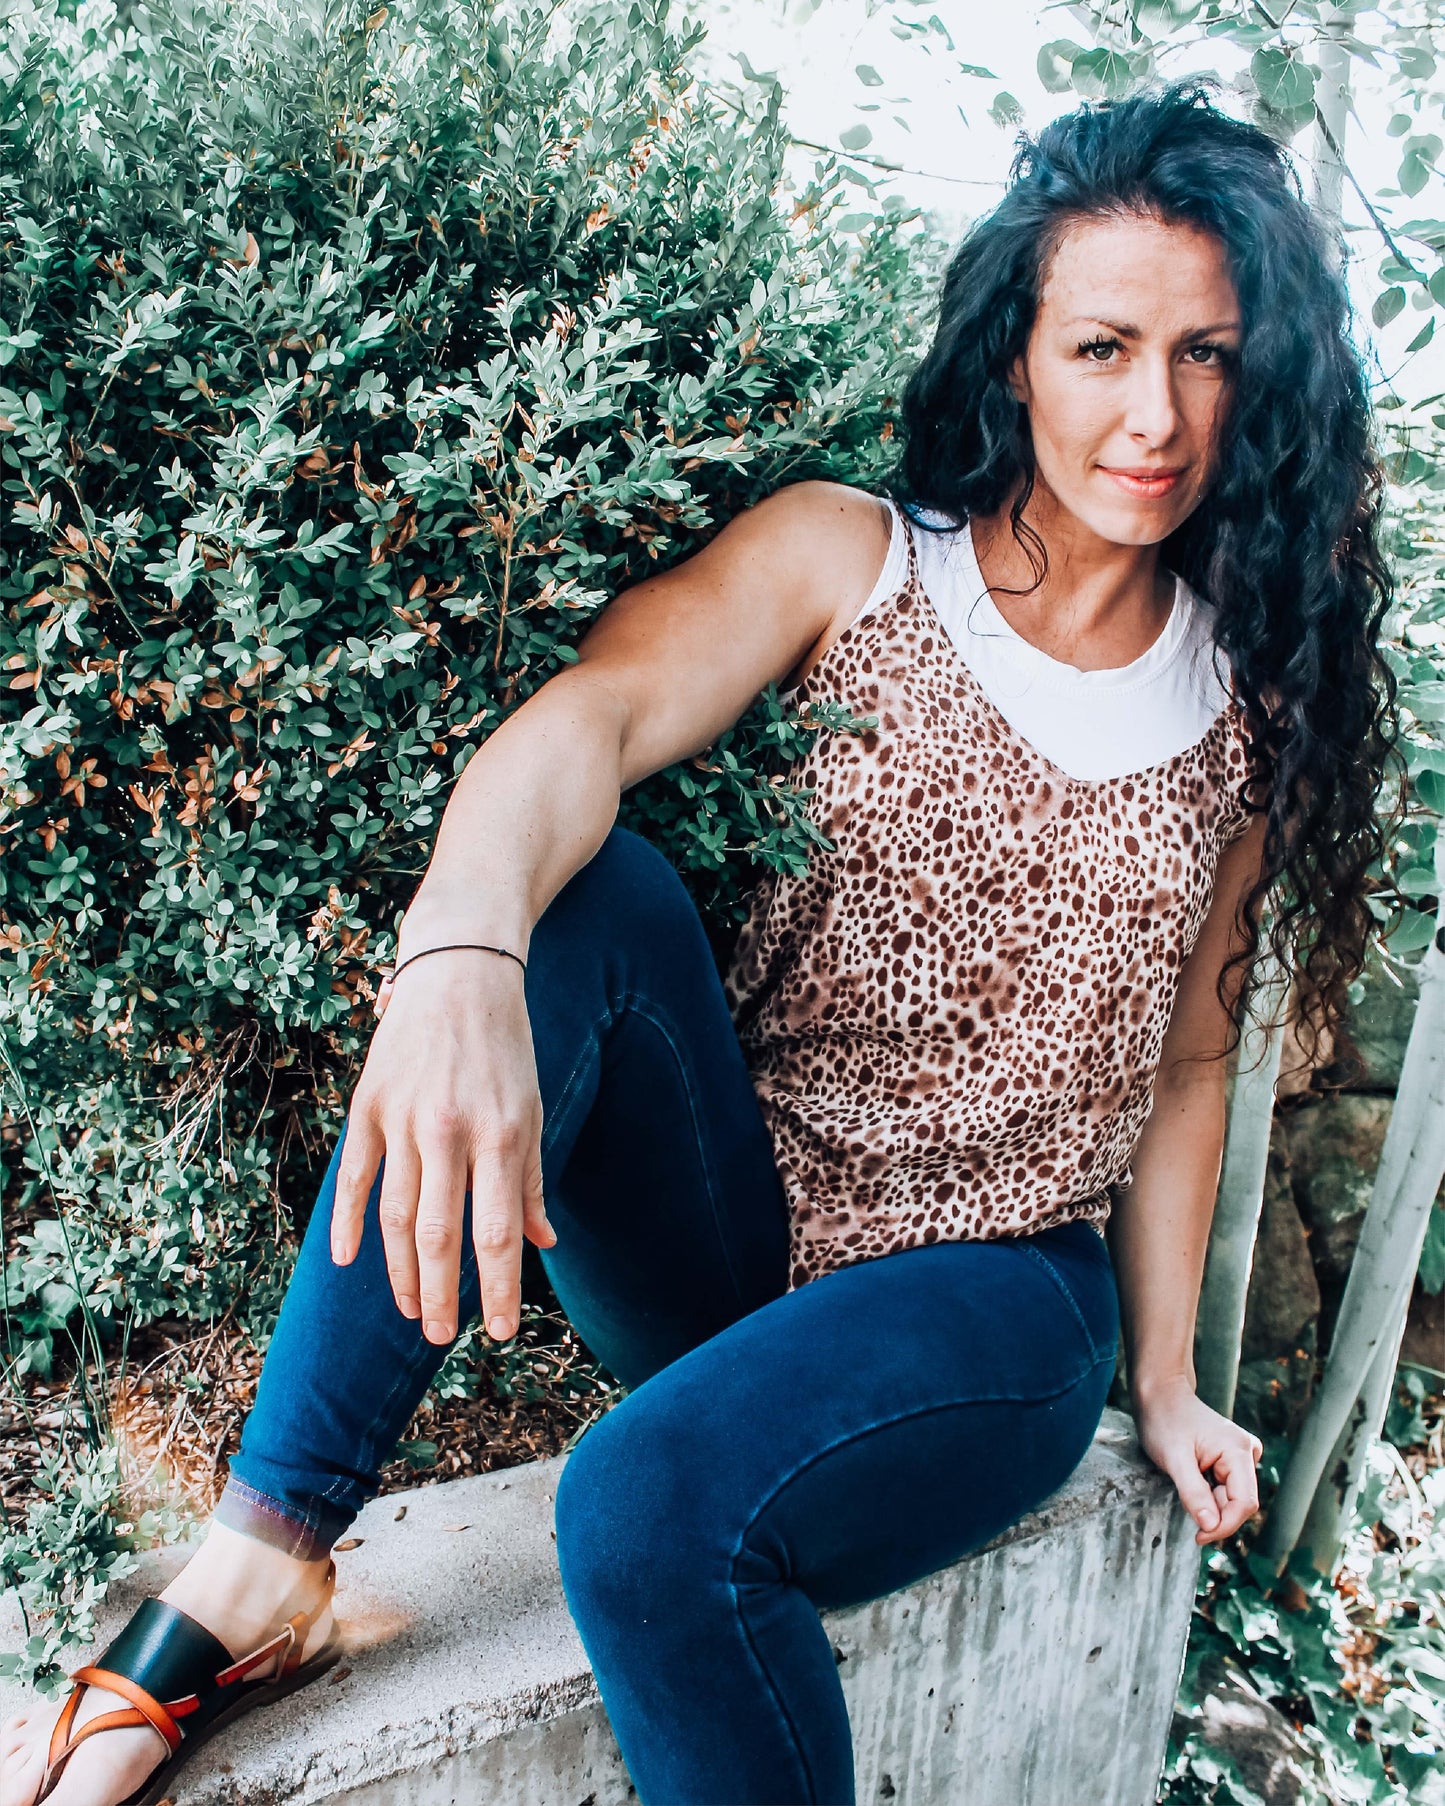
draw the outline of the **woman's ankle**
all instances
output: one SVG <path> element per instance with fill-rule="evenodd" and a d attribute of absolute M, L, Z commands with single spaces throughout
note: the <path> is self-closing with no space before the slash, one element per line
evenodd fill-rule
<path fill-rule="evenodd" d="M 201 1543 L 187 1563 L 161 1593 L 161 1598 L 198 1619 L 227 1641 L 238 1636 L 243 1640 L 260 1640 L 275 1624 L 301 1609 L 314 1610 L 324 1593 L 330 1558 L 326 1553 L 310 1560 L 300 1559 L 212 1520 Z"/>

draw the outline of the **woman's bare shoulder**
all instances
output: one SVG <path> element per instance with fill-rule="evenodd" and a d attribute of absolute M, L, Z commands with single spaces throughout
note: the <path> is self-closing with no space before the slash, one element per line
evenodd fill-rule
<path fill-rule="evenodd" d="M 758 511 L 771 510 L 775 518 L 774 530 L 789 535 L 793 552 L 802 551 L 817 591 L 829 598 L 832 610 L 842 619 L 851 620 L 870 592 L 888 556 L 893 524 L 888 502 L 869 491 L 836 481 L 812 478 L 779 488 L 757 505 Z"/>
<path fill-rule="evenodd" d="M 889 554 L 893 521 L 888 503 L 870 492 L 838 482 L 811 479 L 777 490 L 760 507 L 771 506 L 776 514 L 775 530 L 788 533 L 791 556 L 802 554 L 811 598 L 823 627 L 802 658 L 783 681 L 789 689 L 810 672 L 848 624 L 854 620 L 878 581 Z"/>
<path fill-rule="evenodd" d="M 778 488 L 756 505 L 774 512 L 780 529 L 803 534 L 822 558 L 855 561 L 860 553 L 877 552 L 880 564 L 891 538 L 891 515 L 887 500 L 864 489 L 828 479 L 807 479 Z"/>

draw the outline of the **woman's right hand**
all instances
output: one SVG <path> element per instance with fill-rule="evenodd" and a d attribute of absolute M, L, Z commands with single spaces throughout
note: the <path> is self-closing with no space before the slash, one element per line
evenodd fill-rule
<path fill-rule="evenodd" d="M 521 965 L 492 951 L 459 949 L 436 952 L 383 984 L 375 1006 L 379 1021 L 351 1102 L 336 1183 L 330 1249 L 336 1264 L 349 1265 L 360 1247 L 365 1208 L 383 1156 L 380 1220 L 387 1270 L 398 1307 L 408 1318 L 421 1318 L 427 1340 L 449 1345 L 458 1331 L 458 1298 L 465 1191 L 472 1191 L 472 1231 L 479 1272 L 483 1323 L 498 1342 L 515 1334 L 519 1322 L 522 1237 L 543 1248 L 557 1240 L 544 1212 L 540 1149 L 542 1110 Z"/>

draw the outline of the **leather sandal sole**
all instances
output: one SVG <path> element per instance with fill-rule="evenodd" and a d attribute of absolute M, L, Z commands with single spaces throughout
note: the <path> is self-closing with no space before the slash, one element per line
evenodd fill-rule
<path fill-rule="evenodd" d="M 119 1802 L 117 1806 L 160 1806 L 177 1771 L 214 1735 L 230 1723 L 248 1712 L 277 1701 L 317 1678 L 336 1664 L 343 1652 L 340 1635 L 334 1633 L 316 1654 L 284 1679 L 246 1683 L 235 1700 L 165 1760 L 136 1790 Z"/>

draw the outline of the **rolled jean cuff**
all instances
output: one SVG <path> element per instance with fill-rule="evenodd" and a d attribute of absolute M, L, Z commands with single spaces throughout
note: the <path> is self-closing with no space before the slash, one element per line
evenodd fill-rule
<path fill-rule="evenodd" d="M 213 1521 L 276 1548 L 297 1559 L 313 1560 L 326 1555 L 352 1522 L 354 1515 L 320 1501 L 310 1510 L 302 1513 L 230 1476 L 227 1481 L 213 1513 Z"/>

